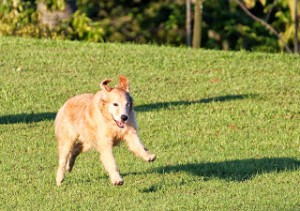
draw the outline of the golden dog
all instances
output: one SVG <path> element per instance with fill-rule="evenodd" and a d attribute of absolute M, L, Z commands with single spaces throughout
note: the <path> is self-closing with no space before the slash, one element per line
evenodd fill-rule
<path fill-rule="evenodd" d="M 59 164 L 56 177 L 56 182 L 59 187 L 64 179 L 65 171 L 71 171 L 74 165 L 76 157 L 82 152 L 95 148 L 100 153 L 100 157 L 103 164 L 110 177 L 111 181 L 114 185 L 122 185 L 123 181 L 113 156 L 113 146 L 117 145 L 120 141 L 125 140 L 128 147 L 132 152 L 146 161 L 151 162 L 155 160 L 155 155 L 148 152 L 142 143 L 138 135 L 137 126 L 133 106 L 133 102 L 129 92 L 129 80 L 124 76 L 120 76 L 117 88 L 111 88 L 108 84 L 111 80 L 103 80 L 100 85 L 102 89 L 95 94 L 83 94 L 69 99 L 60 109 L 57 114 L 55 121 L 55 132 L 58 143 Z"/>

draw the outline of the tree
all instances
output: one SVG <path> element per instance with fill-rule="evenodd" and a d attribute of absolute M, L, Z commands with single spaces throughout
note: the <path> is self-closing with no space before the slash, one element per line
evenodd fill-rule
<path fill-rule="evenodd" d="M 202 26 L 202 9 L 203 1 L 205 0 L 195 0 L 194 17 L 193 37 L 193 48 L 199 48 L 201 45 Z"/>
<path fill-rule="evenodd" d="M 189 48 L 191 45 L 191 0 L 186 0 L 186 44 Z"/>
<path fill-rule="evenodd" d="M 287 5 L 289 9 L 290 13 L 289 12 L 290 20 L 289 21 L 285 21 L 285 30 L 281 32 L 277 31 L 273 26 L 266 21 L 258 17 L 251 13 L 249 9 L 253 8 L 256 4 L 256 0 L 243 0 L 243 3 L 239 0 L 231 0 L 234 2 L 250 17 L 254 20 L 258 22 L 277 37 L 279 41 L 279 45 L 283 47 L 284 47 L 287 52 L 292 53 L 292 51 L 288 44 L 290 40 L 294 39 L 294 52 L 298 54 L 299 42 L 298 32 L 299 26 L 299 22 L 298 11 L 299 7 L 298 0 L 274 0 L 272 7 L 273 8 L 275 4 Z M 281 11 L 280 11 L 276 13 L 276 15 L 279 19 L 283 19 L 288 20 L 288 19 L 285 14 Z M 266 0 L 259 0 L 262 5 L 266 7 Z M 268 17 L 270 13 L 269 11 L 268 15 Z"/>
<path fill-rule="evenodd" d="M 38 1 L 37 6 L 38 4 L 37 9 L 38 11 L 41 15 L 41 20 L 40 18 L 41 23 L 46 25 L 51 29 L 55 28 L 56 26 L 64 20 L 70 17 L 76 10 L 76 1 L 74 0 L 65 0 L 67 1 L 61 0 L 53 0 L 51 3 L 53 4 L 48 4 L 43 1 Z"/>
<path fill-rule="evenodd" d="M 295 53 L 299 53 L 299 39 L 298 34 L 299 26 L 299 22 L 298 7 L 298 0 L 295 0 L 295 6 L 294 4 L 295 12 L 294 18 L 295 22 L 295 28 L 294 43 L 294 51 Z"/>

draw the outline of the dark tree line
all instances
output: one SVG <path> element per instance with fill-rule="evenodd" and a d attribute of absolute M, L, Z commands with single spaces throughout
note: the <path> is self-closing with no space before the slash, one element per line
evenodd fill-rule
<path fill-rule="evenodd" d="M 298 13 L 299 7 L 299 0 L 185 0 L 160 0 L 156 1 L 146 0 L 112 0 L 108 1 L 90 0 L 47 0 L 43 1 L 37 0 L 22 0 L 16 5 L 13 0 L 5 0 L 0 6 L 0 35 L 8 35 L 42 37 L 50 37 L 62 39 L 70 39 L 85 40 L 97 42 L 126 42 L 183 45 L 215 49 L 234 50 L 244 49 L 249 50 L 270 51 L 274 52 L 282 50 L 289 52 L 298 52 L 299 46 L 299 17 Z"/>

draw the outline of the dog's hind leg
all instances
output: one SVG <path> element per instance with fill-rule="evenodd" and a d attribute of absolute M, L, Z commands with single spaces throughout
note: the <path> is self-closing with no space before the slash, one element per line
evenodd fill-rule
<path fill-rule="evenodd" d="M 60 186 L 62 181 L 63 181 L 65 175 L 66 167 L 68 160 L 69 157 L 74 143 L 74 141 L 70 139 L 64 139 L 58 138 L 58 152 L 59 156 L 58 163 L 58 168 L 56 176 L 56 180 L 57 186 Z"/>
<path fill-rule="evenodd" d="M 71 172 L 75 163 L 75 161 L 78 155 L 82 152 L 83 146 L 81 142 L 76 142 L 73 146 L 71 153 L 70 153 L 66 168 L 66 171 Z"/>

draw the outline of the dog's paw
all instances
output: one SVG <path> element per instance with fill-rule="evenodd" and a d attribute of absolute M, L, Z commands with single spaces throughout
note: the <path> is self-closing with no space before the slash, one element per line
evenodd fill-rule
<path fill-rule="evenodd" d="M 124 180 L 118 180 L 120 181 L 115 181 L 114 180 L 113 185 L 118 186 L 122 186 L 124 184 Z"/>
<path fill-rule="evenodd" d="M 119 176 L 115 178 L 112 178 L 111 180 L 112 184 L 116 186 L 120 186 L 124 184 L 124 180 Z"/>
<path fill-rule="evenodd" d="M 150 152 L 147 157 L 144 159 L 148 162 L 152 162 L 155 161 L 156 157 L 154 154 L 150 154 Z"/>
<path fill-rule="evenodd" d="M 61 186 L 63 179 L 64 178 L 56 178 L 56 184 L 58 187 Z"/>
<path fill-rule="evenodd" d="M 64 179 L 64 172 L 60 169 L 58 169 L 56 177 L 56 183 L 58 187 L 61 185 Z"/>
<path fill-rule="evenodd" d="M 116 180 L 112 181 L 112 184 L 116 186 L 122 186 L 124 184 L 124 180 L 122 179 L 118 180 Z"/>

